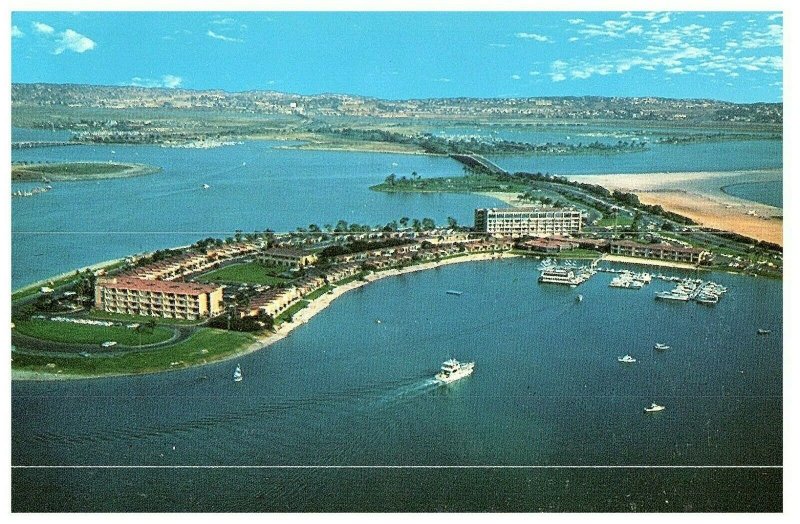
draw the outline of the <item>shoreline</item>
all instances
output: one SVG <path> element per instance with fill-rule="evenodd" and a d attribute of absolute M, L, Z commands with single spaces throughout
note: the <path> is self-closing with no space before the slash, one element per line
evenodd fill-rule
<path fill-rule="evenodd" d="M 47 166 L 62 165 L 67 166 L 81 164 L 108 165 L 108 162 L 102 162 L 90 161 L 82 162 L 63 162 L 52 164 L 38 164 L 12 165 L 12 182 L 40 182 L 43 177 L 55 182 L 91 181 L 124 178 L 130 178 L 154 174 L 162 171 L 161 167 L 146 164 L 132 163 L 111 163 L 122 167 L 121 169 L 108 173 L 84 174 L 86 175 L 72 174 L 46 173 L 40 173 L 33 177 L 15 178 L 13 174 L 15 166 L 18 170 L 30 169 L 34 169 L 38 166 Z"/>
<path fill-rule="evenodd" d="M 459 263 L 495 260 L 519 257 L 520 255 L 505 252 L 499 254 L 485 253 L 466 255 L 434 262 L 427 262 L 399 269 L 391 269 L 367 275 L 363 280 L 356 280 L 343 285 L 334 287 L 331 293 L 327 293 L 310 302 L 306 307 L 295 313 L 291 322 L 284 322 L 275 332 L 256 337 L 256 341 L 241 349 L 207 364 L 196 364 L 178 369 L 168 369 L 146 373 L 130 373 L 87 375 L 70 375 L 24 370 L 11 369 L 11 380 L 29 380 L 38 381 L 61 380 L 78 380 L 142 375 L 175 371 L 181 371 L 193 368 L 221 363 L 250 354 L 268 347 L 290 335 L 296 328 L 309 322 L 309 320 L 325 309 L 338 298 L 354 290 L 371 283 L 388 277 L 397 276 Z"/>
<path fill-rule="evenodd" d="M 783 246 L 783 209 L 733 196 L 723 192 L 722 188 L 731 184 L 781 181 L 783 169 L 761 169 L 763 170 L 665 173 L 640 173 L 568 176 L 568 180 L 600 185 L 610 190 L 617 190 L 636 193 L 642 203 L 649 205 L 659 205 L 666 210 L 686 216 L 701 225 L 740 234 L 758 240 L 770 242 Z"/>
<path fill-rule="evenodd" d="M 606 255 L 601 258 L 601 261 L 605 261 L 619 263 L 624 263 L 660 267 L 667 267 L 671 268 L 693 270 L 698 269 L 696 265 L 692 264 L 666 260 L 631 257 L 620 255 Z M 698 268 L 704 270 L 708 270 L 703 268 Z"/>

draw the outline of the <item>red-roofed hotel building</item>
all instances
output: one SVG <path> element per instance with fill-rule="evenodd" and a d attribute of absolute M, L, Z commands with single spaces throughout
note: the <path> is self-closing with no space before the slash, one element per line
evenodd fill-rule
<path fill-rule="evenodd" d="M 221 286 L 203 284 L 144 279 L 132 277 L 111 277 L 98 279 L 95 288 L 95 307 L 106 312 L 192 320 L 219 315 L 223 310 L 223 290 Z"/>

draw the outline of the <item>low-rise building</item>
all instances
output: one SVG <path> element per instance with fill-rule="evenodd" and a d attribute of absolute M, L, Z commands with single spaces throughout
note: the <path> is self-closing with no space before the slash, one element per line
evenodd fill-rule
<path fill-rule="evenodd" d="M 95 307 L 106 312 L 167 318 L 195 320 L 220 314 L 223 309 L 223 287 L 215 285 L 142 279 L 131 277 L 98 278 L 95 288 Z"/>
<path fill-rule="evenodd" d="M 664 243 L 650 244 L 642 244 L 630 241 L 621 240 L 610 242 L 610 253 L 619 255 L 675 261 L 695 264 L 699 264 L 708 261 L 712 256 L 709 251 L 697 248 L 678 246 Z"/>
<path fill-rule="evenodd" d="M 268 265 L 273 265 L 287 268 L 288 269 L 298 269 L 306 267 L 313 264 L 317 261 L 317 255 L 309 252 L 291 248 L 281 247 L 267 249 L 260 253 L 257 258 L 259 262 Z"/>

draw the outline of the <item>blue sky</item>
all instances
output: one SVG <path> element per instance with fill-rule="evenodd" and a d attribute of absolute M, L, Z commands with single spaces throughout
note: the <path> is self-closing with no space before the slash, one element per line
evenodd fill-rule
<path fill-rule="evenodd" d="M 680 98 L 709 98 L 741 102 L 782 101 L 783 56 L 783 19 L 779 13 L 749 12 L 568 12 L 413 13 L 187 12 L 12 12 L 12 81 L 156 86 L 235 91 L 268 90 L 307 94 L 344 93 L 392 99 L 459 96 L 483 97 L 594 95 L 609 96 L 658 96 Z"/>

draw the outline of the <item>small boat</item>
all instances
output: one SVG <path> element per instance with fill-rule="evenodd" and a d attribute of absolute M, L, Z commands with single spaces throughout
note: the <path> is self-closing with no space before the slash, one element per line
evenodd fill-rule
<path fill-rule="evenodd" d="M 771 333 L 771 330 L 767 329 L 758 329 L 757 332 L 760 335 L 765 335 Z"/>
<path fill-rule="evenodd" d="M 210 187 L 209 185 L 204 183 L 204 185 L 203 183 L 201 187 L 203 188 L 201 189 L 209 189 Z"/>
<path fill-rule="evenodd" d="M 472 374 L 474 367 L 474 362 L 462 363 L 452 358 L 443 363 L 439 372 L 434 376 L 437 380 L 443 383 L 449 383 Z"/>
<path fill-rule="evenodd" d="M 238 364 L 233 374 L 233 380 L 236 382 L 241 382 L 243 378 L 241 368 Z"/>
<path fill-rule="evenodd" d="M 644 411 L 649 413 L 653 412 L 657 412 L 661 411 L 665 409 L 665 407 L 657 404 L 655 403 L 650 403 L 652 404 L 648 407 L 644 408 Z"/>
<path fill-rule="evenodd" d="M 657 343 L 654 345 L 654 349 L 660 351 L 666 350 L 670 349 L 670 346 L 666 344 L 661 343 Z"/>
<path fill-rule="evenodd" d="M 635 358 L 627 354 L 622 357 L 618 357 L 618 361 L 624 363 L 632 363 L 637 362 Z"/>
<path fill-rule="evenodd" d="M 455 290 L 447 290 L 446 292 L 447 294 L 459 296 L 463 294 L 463 292 Z"/>
<path fill-rule="evenodd" d="M 583 299 L 583 295 L 579 294 L 575 297 L 576 302 L 581 302 Z"/>

